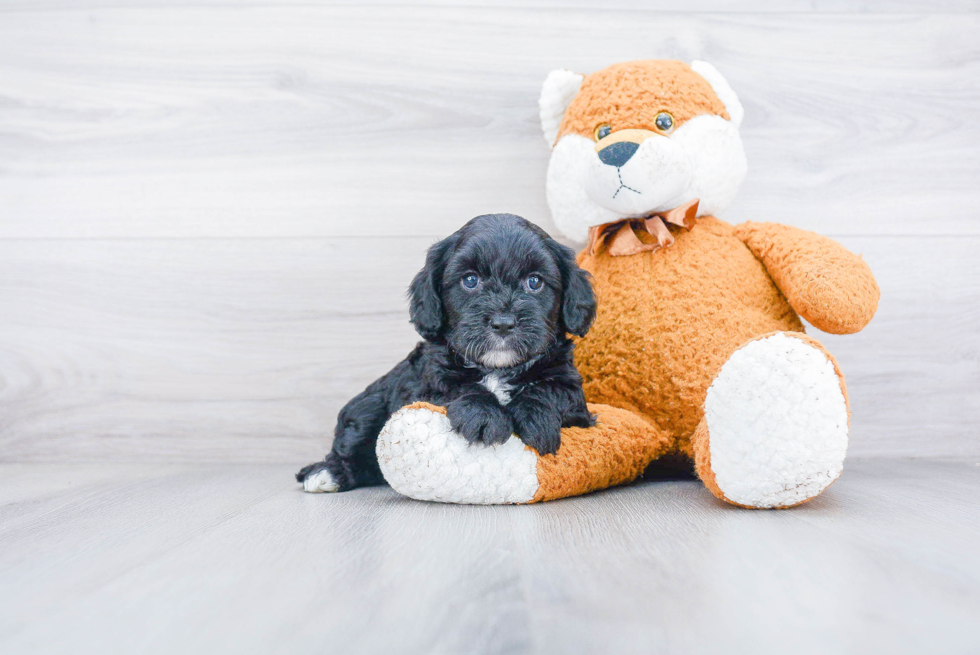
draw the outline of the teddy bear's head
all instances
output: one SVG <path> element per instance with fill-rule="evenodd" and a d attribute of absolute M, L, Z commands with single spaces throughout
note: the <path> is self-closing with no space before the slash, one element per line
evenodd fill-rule
<path fill-rule="evenodd" d="M 540 115 L 545 138 L 553 148 L 547 175 L 547 198 L 557 227 L 569 238 L 584 242 L 590 227 L 667 211 L 699 198 L 698 215 L 717 214 L 733 200 L 746 173 L 746 162 L 738 128 L 744 112 L 738 98 L 721 74 L 707 62 L 696 61 L 689 65 L 678 61 L 652 60 L 620 63 L 586 76 L 563 70 L 552 71 L 544 82 L 540 102 Z"/>

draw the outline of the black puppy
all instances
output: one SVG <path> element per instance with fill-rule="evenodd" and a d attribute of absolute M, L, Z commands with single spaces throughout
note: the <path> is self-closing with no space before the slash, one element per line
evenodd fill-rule
<path fill-rule="evenodd" d="M 515 214 L 477 216 L 455 233 L 429 249 L 424 268 L 416 275 L 409 289 L 411 321 L 423 339 L 405 360 L 354 398 L 340 411 L 332 449 L 324 461 L 305 466 L 296 476 L 307 491 L 340 491 L 384 482 L 375 453 L 377 437 L 390 415 L 405 405 L 419 400 L 445 406 L 452 428 L 472 443 L 501 444 L 514 433 L 543 455 L 559 450 L 561 426 L 593 426 L 594 420 L 587 409 L 581 378 L 572 361 L 573 344 L 566 333 L 584 336 L 595 318 L 596 304 L 588 273 L 577 267 L 572 250 L 554 241 L 541 229 Z"/>

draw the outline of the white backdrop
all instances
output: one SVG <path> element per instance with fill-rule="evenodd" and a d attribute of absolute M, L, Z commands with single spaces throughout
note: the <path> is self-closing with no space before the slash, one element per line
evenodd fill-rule
<path fill-rule="evenodd" d="M 980 456 L 980 20 L 975 2 L 832 1 L 811 12 L 810 2 L 700 0 L 678 12 L 672 2 L 618 2 L 595 9 L 583 2 L 487 7 L 466 3 L 320 6 L 222 1 L 198 8 L 137 0 L 62 2 L 0 2 L 0 461 L 146 460 L 306 462 L 325 453 L 341 404 L 405 355 L 418 338 L 408 324 L 404 291 L 427 246 L 478 213 L 517 212 L 553 231 L 543 194 L 548 151 L 537 124 L 537 94 L 546 72 L 560 66 L 587 73 L 617 61 L 640 58 L 708 59 L 724 73 L 747 107 L 743 133 L 751 170 L 739 198 L 723 219 L 783 222 L 828 234 L 869 260 L 883 291 L 878 316 L 862 334 L 846 337 L 821 335 L 845 371 L 852 400 L 852 455 Z"/>

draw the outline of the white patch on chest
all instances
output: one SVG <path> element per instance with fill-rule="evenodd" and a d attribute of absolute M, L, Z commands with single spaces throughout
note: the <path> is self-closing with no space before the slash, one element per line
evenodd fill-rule
<path fill-rule="evenodd" d="M 502 380 L 498 376 L 491 374 L 487 374 L 479 383 L 494 395 L 502 405 L 507 405 L 511 399 L 511 392 L 514 386 Z"/>

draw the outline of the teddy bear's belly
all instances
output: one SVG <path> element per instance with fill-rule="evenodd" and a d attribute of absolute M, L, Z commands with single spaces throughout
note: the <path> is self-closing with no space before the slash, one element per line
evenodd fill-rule
<path fill-rule="evenodd" d="M 732 235 L 732 227 L 716 219 L 702 217 L 691 231 L 675 232 L 676 242 L 663 250 L 616 258 L 604 253 L 580 257 L 580 264 L 592 273 L 599 303 L 596 321 L 586 338 L 579 341 L 574 358 L 585 381 L 585 393 L 590 402 L 603 403 L 636 411 L 677 438 L 677 450 L 691 454 L 689 439 L 702 416 L 706 390 L 729 355 L 751 338 L 778 331 L 804 331 L 801 322 L 761 265 L 744 244 Z"/>

